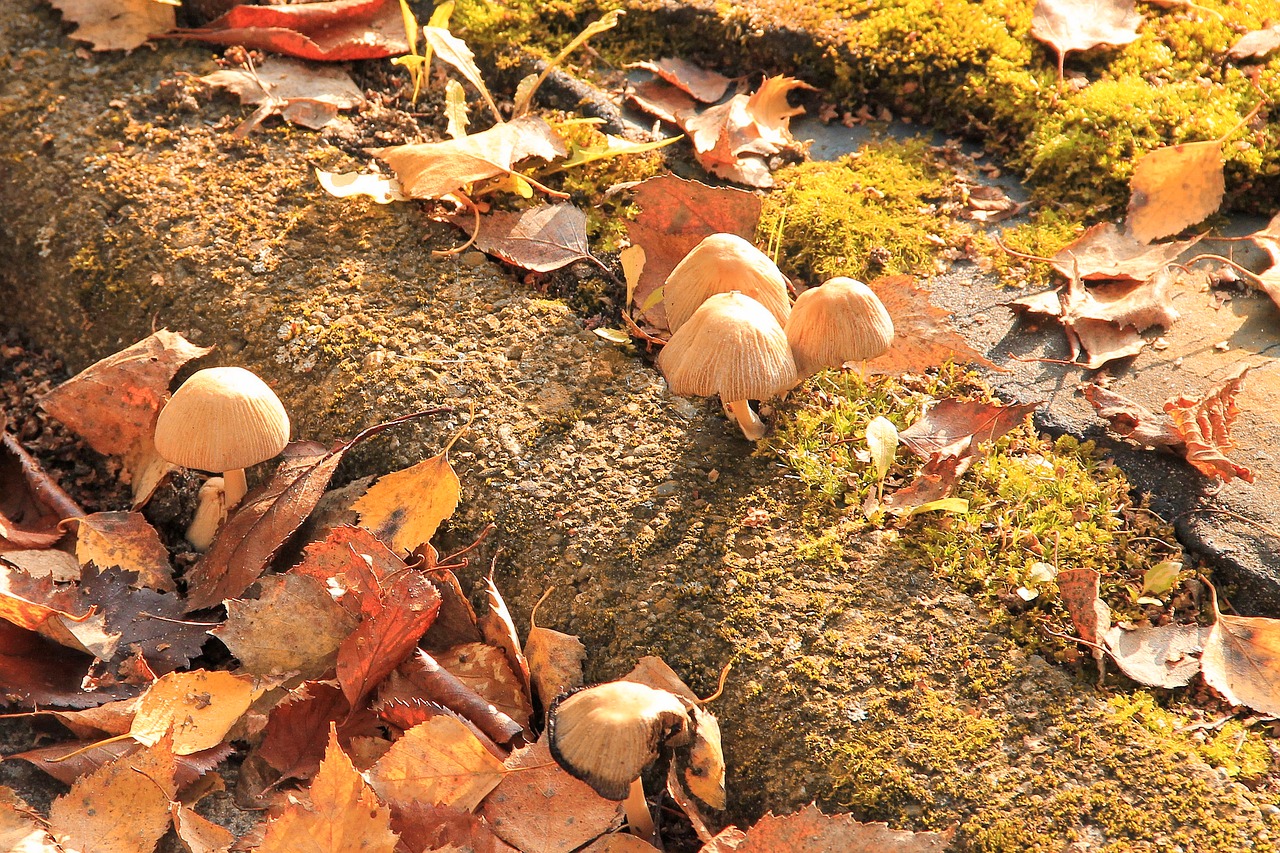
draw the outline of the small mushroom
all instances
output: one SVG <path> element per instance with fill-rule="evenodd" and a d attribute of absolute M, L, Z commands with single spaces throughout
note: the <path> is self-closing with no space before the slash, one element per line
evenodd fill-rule
<path fill-rule="evenodd" d="M 791 308 L 786 279 L 772 260 L 748 241 L 734 234 L 718 233 L 706 237 L 680 261 L 667 277 L 663 293 L 669 328 L 674 333 L 680 329 L 707 298 L 718 293 L 737 291 L 756 300 L 772 313 L 781 327 L 786 324 Z"/>
<path fill-rule="evenodd" d="M 199 490 L 197 509 L 192 521 L 185 534 L 185 538 L 195 550 L 203 552 L 208 550 L 226 513 L 225 486 L 224 477 L 209 477 Z"/>
<path fill-rule="evenodd" d="M 882 354 L 892 343 L 894 332 L 892 321 L 876 294 L 866 284 L 847 277 L 836 277 L 799 295 L 785 326 L 786 333 L 800 376 L 806 377 L 826 367 L 839 367 L 846 362 L 867 360 Z"/>
<path fill-rule="evenodd" d="M 768 399 L 789 389 L 799 380 L 785 333 L 773 314 L 756 300 L 739 292 L 728 292 L 710 296 L 673 335 L 658 357 L 658 364 L 666 378 L 672 393 L 682 396 L 708 396 L 719 394 L 728 412 L 732 414 L 749 440 L 759 440 L 765 433 L 764 426 L 748 401 Z"/>
<path fill-rule="evenodd" d="M 587 784 L 603 797 L 622 801 L 629 825 L 636 834 L 645 837 L 653 837 L 653 824 L 641 782 L 642 772 L 665 753 L 692 740 L 691 718 L 684 702 L 672 693 L 630 681 L 615 681 L 576 691 L 555 701 L 548 712 L 547 731 L 551 753 L 556 762 L 569 773 Z"/>
<path fill-rule="evenodd" d="M 243 469 L 278 455 L 288 442 L 289 418 L 277 396 L 263 381 L 250 371 L 237 367 L 200 369 L 181 385 L 161 411 L 157 421 L 154 441 L 158 454 L 170 463 L 190 468 L 221 473 L 224 481 L 224 513 L 237 505 L 248 489 Z M 211 491 L 205 500 L 214 497 Z"/>
<path fill-rule="evenodd" d="M 676 763 L 683 776 L 683 783 L 690 793 L 714 809 L 723 810 L 726 806 L 725 769 L 720 728 L 716 717 L 695 704 L 690 703 L 689 712 L 693 737 L 687 748 L 676 751 Z"/>

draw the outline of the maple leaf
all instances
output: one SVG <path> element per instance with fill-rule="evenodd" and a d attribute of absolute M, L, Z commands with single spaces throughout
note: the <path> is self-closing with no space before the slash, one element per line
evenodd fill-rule
<path fill-rule="evenodd" d="M 166 592 L 176 591 L 169 554 L 155 529 L 139 512 L 98 512 L 78 519 L 76 541 L 76 558 L 82 564 L 92 564 L 100 569 L 119 568 L 136 574 L 136 581 L 139 585 Z"/>
<path fill-rule="evenodd" d="M 496 212 L 481 216 L 473 234 L 476 248 L 505 262 L 533 272 L 551 272 L 578 261 L 588 261 L 598 266 L 604 266 L 590 252 L 587 234 L 587 215 L 570 203 L 545 204 L 518 212 Z M 467 231 L 474 221 L 474 217 L 454 215 L 448 220 Z"/>
<path fill-rule="evenodd" d="M 1103 639 L 1107 650 L 1125 675 L 1142 684 L 1168 689 L 1187 685 L 1201 670 L 1201 662 L 1199 658 L 1211 629 L 1195 625 L 1172 624 L 1138 627 L 1116 625 L 1106 632 Z"/>
<path fill-rule="evenodd" d="M 268 824 L 258 853 L 330 853 L 359 850 L 363 853 L 394 853 L 398 838 L 392 830 L 390 810 L 379 801 L 338 743 L 336 731 L 331 726 L 325 756 L 311 786 L 309 804 L 295 802 L 277 819 Z"/>
<path fill-rule="evenodd" d="M 732 80 L 722 74 L 704 69 L 684 59 L 669 57 L 653 61 L 643 61 L 630 64 L 626 68 L 638 68 L 652 73 L 690 95 L 696 100 L 706 103 L 714 103 L 724 95 Z"/>
<path fill-rule="evenodd" d="M 1137 39 L 1137 31 L 1143 20 L 1135 8 L 1134 0 L 1039 0 L 1034 8 L 1030 32 L 1033 37 L 1051 46 L 1057 52 L 1059 81 L 1063 78 L 1065 57 L 1068 52 L 1086 50 L 1102 45 L 1118 46 L 1127 44 Z"/>
<path fill-rule="evenodd" d="M 387 162 L 395 173 L 404 193 L 413 198 L 436 199 L 464 190 L 475 182 L 512 173 L 515 164 L 532 156 L 548 161 L 568 155 L 564 143 L 547 122 L 538 117 L 526 116 L 459 139 L 369 149 L 369 153 Z"/>
<path fill-rule="evenodd" d="M 97 362 L 51 391 L 40 402 L 41 407 L 84 439 L 94 449 L 103 454 L 121 456 L 130 475 L 135 508 L 146 502 L 165 475 L 174 468 L 156 454 L 152 439 L 158 414 L 169 396 L 169 386 L 175 374 L 189 361 L 207 354 L 211 349 L 193 345 L 180 334 L 161 330 L 119 352 Z"/>
<path fill-rule="evenodd" d="M 173 29 L 173 36 L 201 41 L 281 53 L 304 59 L 327 61 L 343 61 L 384 58 L 405 54 L 409 51 L 398 0 L 323 0 L 311 3 L 279 6 L 238 5 L 200 29 Z"/>
<path fill-rule="evenodd" d="M 52 6 L 60 10 L 67 21 L 78 25 L 70 34 L 72 38 L 89 42 L 94 51 L 119 50 L 131 50 L 144 44 L 150 36 L 164 34 L 175 27 L 175 6 L 157 0 L 113 0 L 107 3 L 102 0 L 50 0 Z"/>
<path fill-rule="evenodd" d="M 886 352 L 867 362 L 866 369 L 873 374 L 897 375 L 906 372 L 918 372 L 951 360 L 961 363 L 973 363 L 999 370 L 995 364 L 973 349 L 949 322 L 950 312 L 933 304 L 930 292 L 911 275 L 895 275 L 878 278 L 868 283 L 892 318 L 895 332 L 893 341 Z"/>
<path fill-rule="evenodd" d="M 1131 193 L 1126 222 L 1127 230 L 1137 241 L 1145 243 L 1180 232 L 1185 228 L 1200 222 L 1220 208 L 1225 192 L 1225 183 L 1221 139 L 1163 147 L 1150 151 L 1137 161 L 1130 182 Z"/>
<path fill-rule="evenodd" d="M 381 798 L 395 808 L 398 804 L 422 800 L 432 803 L 448 805 L 471 812 L 502 779 L 506 771 L 502 763 L 492 755 L 464 724 L 449 716 L 437 716 L 407 731 L 368 772 L 370 783 Z"/>
<path fill-rule="evenodd" d="M 198 79 L 205 84 L 227 89 L 238 96 L 242 104 L 260 105 L 253 115 L 233 131 L 233 138 L 243 138 L 269 116 L 279 115 L 290 123 L 313 129 L 325 127 L 336 119 L 339 111 L 357 108 L 365 104 L 363 93 L 346 72 L 336 68 L 315 66 L 290 58 L 270 58 L 255 68 L 235 68 L 221 69 Z"/>
<path fill-rule="evenodd" d="M 1147 281 L 1199 241 L 1198 237 L 1187 241 L 1150 245 L 1112 223 L 1101 223 L 1088 229 L 1076 240 L 1056 253 L 1050 260 L 1052 267 L 1068 279 L 1078 274 L 1081 279 L 1125 280 L 1137 282 Z"/>

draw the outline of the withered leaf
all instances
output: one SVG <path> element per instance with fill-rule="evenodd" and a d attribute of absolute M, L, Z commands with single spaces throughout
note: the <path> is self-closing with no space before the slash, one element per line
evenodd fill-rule
<path fill-rule="evenodd" d="M 641 109 L 663 120 L 681 127 L 693 116 L 697 114 L 698 104 L 694 99 L 678 88 L 661 81 L 644 81 L 634 85 L 627 91 L 627 97 Z"/>
<path fill-rule="evenodd" d="M 697 100 L 706 103 L 714 103 L 723 96 L 732 80 L 716 72 L 704 69 L 684 59 L 669 57 L 653 61 L 643 61 L 630 64 L 627 68 L 638 68 L 650 72 L 687 93 Z"/>
<path fill-rule="evenodd" d="M 1130 182 L 1131 194 L 1127 217 L 1127 230 L 1137 240 L 1144 243 L 1174 234 L 1205 219 L 1220 208 L 1225 191 L 1225 183 L 1221 139 L 1163 147 L 1150 151 L 1137 162 Z"/>
<path fill-rule="evenodd" d="M 927 404 L 920 418 L 908 428 L 899 433 L 899 440 L 918 456 L 926 460 L 936 456 L 952 456 L 961 457 L 974 455 L 981 444 L 996 440 L 1024 422 L 1027 416 L 1039 406 L 1040 402 L 1006 406 L 996 403 L 945 398 Z"/>
<path fill-rule="evenodd" d="M 1034 8 L 1030 32 L 1033 37 L 1051 46 L 1057 52 L 1059 79 L 1063 77 L 1063 67 L 1066 54 L 1072 51 L 1083 51 L 1102 45 L 1121 46 L 1136 40 L 1142 18 L 1135 8 L 1134 0 L 1039 0 Z"/>
<path fill-rule="evenodd" d="M 233 136 L 240 138 L 246 135 L 270 115 L 279 115 L 287 121 L 307 128 L 318 129 L 330 124 L 336 118 L 339 111 L 357 108 L 365 103 L 363 93 L 346 72 L 338 68 L 311 65 L 298 60 L 278 57 L 268 59 L 252 70 L 241 68 L 221 69 L 198 79 L 207 85 L 225 88 L 239 97 L 242 104 L 258 105 L 259 109 L 233 132 Z"/>
<path fill-rule="evenodd" d="M 1268 54 L 1280 48 L 1280 23 L 1270 27 L 1249 32 L 1240 37 L 1234 45 L 1226 52 L 1229 58 L 1237 60 L 1253 58 L 1263 58 Z"/>
<path fill-rule="evenodd" d="M 396 552 L 406 554 L 432 539 L 441 523 L 453 514 L 460 499 L 460 480 L 447 459 L 448 447 L 444 451 L 409 468 L 387 474 L 378 479 L 351 508 L 358 513 L 361 523 Z"/>
<path fill-rule="evenodd" d="M 1198 243 L 1199 237 L 1187 241 L 1150 245 L 1112 223 L 1108 222 L 1089 227 L 1076 241 L 1057 252 L 1050 261 L 1054 269 L 1070 280 L 1077 273 L 1082 280 L 1122 280 L 1144 282 L 1173 262 L 1177 257 Z"/>
<path fill-rule="evenodd" d="M 1168 624 L 1159 626 L 1131 627 L 1117 625 L 1107 630 L 1103 638 L 1107 650 L 1125 675 L 1142 684 L 1165 688 L 1181 687 L 1189 683 L 1201 669 L 1200 656 L 1211 629 L 1195 625 Z"/>
<path fill-rule="evenodd" d="M 175 7 L 155 0 L 114 0 L 108 3 L 101 0 L 51 0 L 51 4 L 62 12 L 66 20 L 78 25 L 70 34 L 74 38 L 90 43 L 94 51 L 119 50 L 131 50 L 144 44 L 150 36 L 165 34 L 175 27 Z"/>
<path fill-rule="evenodd" d="M 398 838 L 391 828 L 390 810 L 380 802 L 339 745 L 335 732 L 331 728 L 325 755 L 311 787 L 309 804 L 294 803 L 277 819 L 268 824 L 258 853 L 299 853 L 303 851 L 361 851 L 365 853 L 394 853 Z"/>
<path fill-rule="evenodd" d="M 1253 482 L 1253 474 L 1249 469 L 1232 461 L 1225 456 L 1225 452 L 1234 448 L 1230 435 L 1232 427 L 1241 410 L 1235 400 L 1249 366 L 1241 364 L 1219 384 L 1199 396 L 1193 397 L 1180 396 L 1166 403 L 1164 409 L 1185 444 L 1185 455 L 1189 463 L 1203 474 L 1226 481 L 1236 476 L 1247 482 Z"/>
<path fill-rule="evenodd" d="M 401 844 L 410 850 L 435 851 L 458 851 L 462 853 L 518 853 L 514 849 L 499 840 L 487 823 L 477 815 L 455 808 L 417 801 L 401 804 L 392 814 L 392 827 L 401 836 Z"/>
<path fill-rule="evenodd" d="M 63 519 L 81 517 L 84 513 L 13 436 L 3 429 L 4 421 L 0 417 L 0 553 L 14 550 L 51 548 L 66 532 L 58 526 Z"/>
<path fill-rule="evenodd" d="M 512 669 L 502 649 L 483 643 L 473 643 L 455 647 L 433 655 L 437 662 L 462 683 L 469 687 L 495 708 L 525 728 L 529 727 L 532 710 L 529 697 Z"/>
<path fill-rule="evenodd" d="M 0 786 L 0 848 L 18 853 L 62 853 L 42 827 L 37 814 L 11 789 L 5 786 Z"/>
<path fill-rule="evenodd" d="M 276 675 L 294 671 L 304 680 L 318 678 L 332 670 L 336 662 L 339 647 L 357 626 L 358 620 L 333 599 L 322 580 L 302 574 L 290 573 L 263 579 L 261 596 L 253 600 L 232 599 L 227 601 L 227 621 L 211 632 L 226 644 L 247 672 L 256 675 Z"/>
<path fill-rule="evenodd" d="M 93 656 L 66 649 L 32 631 L 24 629 L 5 621 L 0 621 L 0 702 L 30 708 L 87 708 L 135 695 L 141 691 L 133 685 L 117 684 L 84 685 L 86 675 L 93 660 Z"/>
<path fill-rule="evenodd" d="M 323 756 L 328 730 L 335 724 L 340 742 L 348 742 L 355 737 L 378 734 L 377 719 L 364 708 L 354 712 L 337 684 L 332 682 L 304 682 L 271 710 L 256 754 L 285 778 L 307 779 L 314 775 Z"/>
<path fill-rule="evenodd" d="M 422 699 L 437 703 L 475 724 L 485 736 L 500 744 L 509 744 L 523 733 L 523 726 L 492 706 L 482 697 L 443 668 L 434 657 L 419 649 L 411 659 L 402 664 L 398 672 L 418 690 Z"/>
<path fill-rule="evenodd" d="M 368 773 L 371 784 L 382 800 L 393 806 L 417 800 L 453 806 L 466 811 L 473 811 L 480 802 L 503 778 L 505 769 L 461 722 L 446 716 L 437 716 L 406 732 Z"/>
<path fill-rule="evenodd" d="M 551 272 L 578 261 L 600 262 L 591 254 L 588 243 L 586 214 L 574 205 L 564 202 L 555 204 L 545 204 L 518 212 L 499 211 L 481 216 L 475 236 L 476 249 L 523 269 L 536 272 Z M 475 220 L 472 216 L 455 215 L 450 217 L 451 222 L 469 232 Z"/>
<path fill-rule="evenodd" d="M 167 740 L 159 740 L 149 748 L 126 754 L 76 781 L 67 794 L 55 800 L 50 809 L 49 832 L 63 848 L 88 853 L 150 853 L 170 825 L 170 802 L 176 794 L 174 758 Z"/>
<path fill-rule="evenodd" d="M 122 756 L 146 748 L 132 740 L 109 741 L 75 741 L 35 749 L 7 757 L 28 761 L 53 777 L 69 785 L 79 778 Z M 227 743 L 191 755 L 175 757 L 174 781 L 180 788 L 189 784 L 214 768 L 233 753 L 233 747 Z"/>
<path fill-rule="evenodd" d="M 524 655 L 529 667 L 531 683 L 543 708 L 547 708 L 559 694 L 583 685 L 583 665 L 586 655 L 586 648 L 576 636 L 536 625 L 537 609 L 553 590 L 548 588 L 530 615 L 530 626 L 524 647 Z"/>
<path fill-rule="evenodd" d="M 521 649 L 518 633 L 504 599 L 493 580 L 492 571 L 485 579 L 486 593 L 489 609 L 480 619 L 478 623 L 486 642 L 499 648 L 503 651 L 517 679 L 523 693 L 527 698 L 531 692 L 529 667 Z"/>
<path fill-rule="evenodd" d="M 716 105 L 684 120 L 682 127 L 690 136 L 698 162 L 711 173 L 726 179 L 760 188 L 773 186 L 773 179 L 763 157 L 787 151 L 800 151 L 803 147 L 794 140 L 789 129 L 790 117 L 805 111 L 788 103 L 787 93 L 798 88 L 814 88 L 799 80 L 783 76 L 765 78 L 758 90 L 750 95 L 738 94 L 725 103 Z"/>
<path fill-rule="evenodd" d="M 1100 574 L 1093 569 L 1081 568 L 1059 571 L 1055 579 L 1064 605 L 1068 611 L 1079 637 L 1096 648 L 1101 643 L 1100 639 L 1110 628 L 1110 609 L 1099 597 Z"/>
<path fill-rule="evenodd" d="M 961 476 L 968 470 L 974 459 L 974 455 L 938 455 L 931 456 L 910 484 L 885 496 L 882 505 L 894 514 L 909 514 L 913 510 L 948 497 Z"/>
<path fill-rule="evenodd" d="M 402 15 L 397 0 L 324 0 L 312 3 L 276 6 L 238 5 L 202 28 L 173 30 L 175 36 L 201 41 L 280 53 L 304 59 L 336 62 L 397 56 L 409 52 Z"/>
<path fill-rule="evenodd" d="M 154 745 L 172 731 L 172 750 L 175 755 L 187 755 L 218 746 L 233 726 L 247 710 L 257 691 L 249 679 L 221 671 L 196 670 L 188 672 L 167 674 L 155 682 L 141 697 L 130 731 L 132 737 L 143 744 Z"/>
<path fill-rule="evenodd" d="M 1138 403 L 1118 393 L 1093 383 L 1082 387 L 1083 395 L 1095 408 L 1100 416 L 1108 421 L 1108 428 L 1114 433 L 1150 448 L 1164 448 L 1177 453 L 1184 448 L 1181 436 L 1174 428 L 1171 420 L 1143 407 Z"/>
<path fill-rule="evenodd" d="M 211 349 L 193 345 L 180 334 L 161 329 L 141 341 L 92 365 L 52 390 L 41 400 L 41 407 L 82 437 L 94 449 L 103 454 L 120 456 L 131 475 L 135 507 L 144 503 L 171 467 L 158 456 L 152 442 L 157 415 L 169 397 L 169 385 L 177 371 L 189 361 L 207 354 Z"/>
<path fill-rule="evenodd" d="M 634 187 L 632 197 L 640 212 L 635 219 L 626 223 L 629 238 L 634 245 L 642 247 L 645 253 L 645 262 L 633 294 L 633 305 L 639 309 L 646 305 L 654 291 L 661 287 L 672 269 L 704 238 L 715 233 L 732 233 L 750 241 L 754 236 L 761 209 L 761 199 L 749 192 L 727 188 L 714 188 L 672 175 L 662 175 L 644 181 Z M 660 304 L 644 311 L 646 319 L 665 328 L 665 309 Z"/>
<path fill-rule="evenodd" d="M 139 512 L 97 512 L 78 519 L 76 540 L 76 557 L 82 565 L 92 563 L 100 569 L 119 568 L 136 574 L 136 582 L 141 586 L 167 592 L 175 591 L 169 554 L 155 529 Z"/>
<path fill-rule="evenodd" d="M 33 577 L 19 569 L 0 563 L 0 619 L 29 630 L 40 631 L 55 641 L 63 642 L 65 638 L 62 633 L 50 633 L 46 628 L 46 622 L 56 617 L 71 623 L 82 622 L 90 617 L 89 608 L 78 609 L 73 588 L 58 584 L 48 577 Z M 70 647 L 83 650 L 82 644 L 72 639 L 64 643 Z"/>
<path fill-rule="evenodd" d="M 436 199 L 464 189 L 474 182 L 509 174 L 518 162 L 533 156 L 548 161 L 568 155 L 563 141 L 543 118 L 526 116 L 459 139 L 370 149 L 370 153 L 388 163 L 395 173 L 403 191 L 413 198 Z"/>
<path fill-rule="evenodd" d="M 157 674 L 164 674 L 185 666 L 199 653 L 207 637 L 203 625 L 186 623 L 182 618 L 185 609 L 182 600 L 175 595 L 137 587 L 136 574 L 117 569 L 98 571 L 88 565 L 82 572 L 82 580 L 76 591 L 80 607 L 95 608 L 106 632 L 118 636 L 117 656 L 107 658 L 118 667 L 124 656 L 135 653 L 145 658 L 148 668 Z"/>
<path fill-rule="evenodd" d="M 942 853 L 950 844 L 953 832 L 914 832 L 892 829 L 883 823 L 860 823 L 847 814 L 827 816 L 812 804 L 791 815 L 776 818 L 771 811 L 748 830 L 738 846 L 730 848 L 737 853 L 778 853 L 782 851 L 840 851 L 844 853 L 882 853 L 887 850 L 896 853 Z"/>
<path fill-rule="evenodd" d="M 1245 617 L 1223 614 L 1218 611 L 1215 591 L 1212 604 L 1216 619 L 1209 632 L 1200 661 L 1205 681 L 1232 704 L 1244 705 L 1269 716 L 1280 715 L 1280 620 L 1260 617 Z"/>
<path fill-rule="evenodd" d="M 1276 214 L 1269 222 L 1267 226 L 1249 236 L 1255 244 L 1269 255 L 1272 263 L 1270 267 L 1259 274 L 1259 282 L 1262 289 L 1276 305 L 1280 307 L 1280 214 Z"/>
<path fill-rule="evenodd" d="M 0 565 L 7 565 L 20 570 L 34 578 L 47 578 L 56 583 L 66 583 L 79 580 L 81 573 L 80 564 L 74 557 L 63 550 L 29 550 L 9 551 L 0 553 Z"/>
<path fill-rule="evenodd" d="M 452 571 L 427 568 L 426 573 L 441 595 L 442 601 L 436 620 L 421 639 L 420 646 L 430 651 L 439 651 L 462 643 L 481 642 L 483 638 L 478 627 L 476 615 L 467 596 Z M 430 562 L 434 562 L 434 549 L 428 544 L 425 548 L 431 558 Z"/>
<path fill-rule="evenodd" d="M 617 827 L 621 821 L 621 803 L 603 798 L 586 784 L 567 773 L 553 760 L 547 741 L 543 740 L 513 752 L 504 763 L 509 772 L 483 801 L 479 812 L 502 839 L 525 853 L 566 853 Z"/>
<path fill-rule="evenodd" d="M 623 676 L 621 680 L 636 682 L 683 697 L 694 702 L 698 701 L 697 695 L 661 657 L 647 655 L 640 658 L 630 672 Z"/>
<path fill-rule="evenodd" d="M 191 853 L 226 853 L 236 839 L 235 835 L 225 828 L 208 820 L 189 807 L 176 802 L 171 804 L 171 814 L 175 832 Z"/>
<path fill-rule="evenodd" d="M 893 319 L 895 333 L 893 342 L 885 353 L 866 363 L 867 370 L 874 374 L 898 375 L 904 372 L 918 372 L 951 360 L 961 363 L 972 363 L 1000 370 L 995 364 L 973 349 L 952 326 L 949 320 L 951 312 L 934 305 L 929 290 L 918 283 L 913 275 L 895 275 L 878 278 L 868 283 Z"/>

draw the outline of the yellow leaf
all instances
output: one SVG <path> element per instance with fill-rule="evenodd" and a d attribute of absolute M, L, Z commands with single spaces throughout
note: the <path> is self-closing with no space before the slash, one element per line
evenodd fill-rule
<path fill-rule="evenodd" d="M 370 783 L 383 801 L 393 805 L 421 801 L 473 811 L 481 801 L 503 779 L 504 767 L 462 722 L 452 717 L 437 716 L 410 729 L 368 772 Z"/>
<path fill-rule="evenodd" d="M 1135 238 L 1144 243 L 1174 234 L 1201 221 L 1219 209 L 1225 192 L 1222 140 L 1212 140 L 1158 148 L 1149 152 L 1136 163 L 1131 181 L 1131 195 L 1127 219 L 1127 229 Z"/>
<path fill-rule="evenodd" d="M 412 467 L 383 476 L 351 507 L 359 514 L 361 524 L 398 553 L 406 553 L 429 541 L 442 521 L 453 515 L 460 498 L 460 482 L 448 460 L 446 450 Z"/>
<path fill-rule="evenodd" d="M 140 513 L 112 512 L 97 512 L 77 520 L 76 559 L 83 565 L 91 562 L 101 570 L 116 567 L 139 574 L 137 580 L 131 585 L 165 591 L 175 590 L 168 552 L 155 529 Z"/>
<path fill-rule="evenodd" d="M 175 755 L 189 755 L 218 745 L 249 707 L 257 692 L 251 681 L 222 671 L 197 670 L 183 673 L 170 673 L 157 680 L 141 698 L 130 731 L 132 738 L 146 745 L 154 745 L 172 728 L 173 734 L 173 751 Z"/>
<path fill-rule="evenodd" d="M 70 791 L 52 804 L 49 822 L 50 833 L 65 850 L 81 853 L 150 853 L 169 827 L 171 798 L 175 795 L 173 754 L 165 742 L 149 748 L 127 753 L 77 780 Z"/>
<path fill-rule="evenodd" d="M 37 816 L 10 788 L 0 786 L 0 848 L 15 853 L 58 853 L 58 848 L 37 821 Z"/>

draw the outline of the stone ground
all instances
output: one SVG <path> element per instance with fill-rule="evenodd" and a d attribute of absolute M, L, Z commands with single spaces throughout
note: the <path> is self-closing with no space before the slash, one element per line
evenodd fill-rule
<path fill-rule="evenodd" d="M 589 649 L 589 679 L 616 677 L 642 654 L 661 654 L 699 693 L 710 693 L 724 661 L 737 660 L 724 697 L 717 702 L 730 770 L 730 818 L 740 822 L 812 801 L 911 829 L 957 827 L 957 850 L 1271 850 L 1279 812 L 1266 785 L 1252 791 L 1204 762 L 1191 733 L 1170 733 L 1166 717 L 1141 689 L 1095 690 L 1090 675 L 1056 667 L 1016 646 L 973 601 L 906 557 L 891 536 L 845 537 L 839 512 L 812 496 L 771 457 L 754 455 L 710 404 L 673 399 L 643 353 L 603 342 L 584 327 L 592 319 L 553 294 L 609 286 L 587 271 L 551 281 L 546 296 L 483 256 L 436 257 L 457 238 L 411 205 L 385 206 L 328 198 L 313 181 L 312 167 L 353 168 L 361 145 L 394 143 L 415 130 L 400 113 L 376 106 L 365 116 L 321 134 L 273 125 L 237 144 L 226 135 L 246 111 L 185 81 L 213 68 L 209 49 L 169 44 L 129 55 L 90 55 L 68 40 L 57 15 L 35 0 L 14 0 L 0 10 L 0 102 L 8 127 L 0 142 L 0 321 L 57 352 L 74 371 L 164 325 L 219 348 L 211 360 L 252 367 L 274 383 L 304 437 L 329 440 L 398 414 L 441 403 L 477 412 L 454 454 L 465 498 L 445 537 L 464 544 L 490 520 L 499 526 L 476 567 L 497 555 L 497 579 L 520 623 L 548 585 L 558 588 L 539 613 L 542 624 L 579 634 Z M 1035 355 L 1050 343 L 1023 344 L 995 306 L 999 293 L 962 271 L 933 285 L 983 350 Z M 437 451 L 466 417 L 458 415 L 372 443 L 342 475 L 347 478 L 403 467 Z M 1014 397 L 1053 397 L 1051 427 L 1087 431 L 1067 374 L 1034 364 L 991 379 Z M 1140 488 L 1199 499 L 1200 484 L 1160 459 L 1132 475 Z M 1249 528 L 1204 527 L 1198 515 L 1181 526 L 1207 543 L 1206 531 L 1263 556 L 1270 543 Z M 0 777 L 40 804 L 57 792 L 19 764 L 4 762 Z M 1120 379 L 1160 397 L 1172 386 L 1140 364 Z M 1242 298 L 1237 306 L 1256 325 L 1268 308 Z M 741 522 L 755 508 L 768 512 L 769 524 L 750 528 Z"/>

